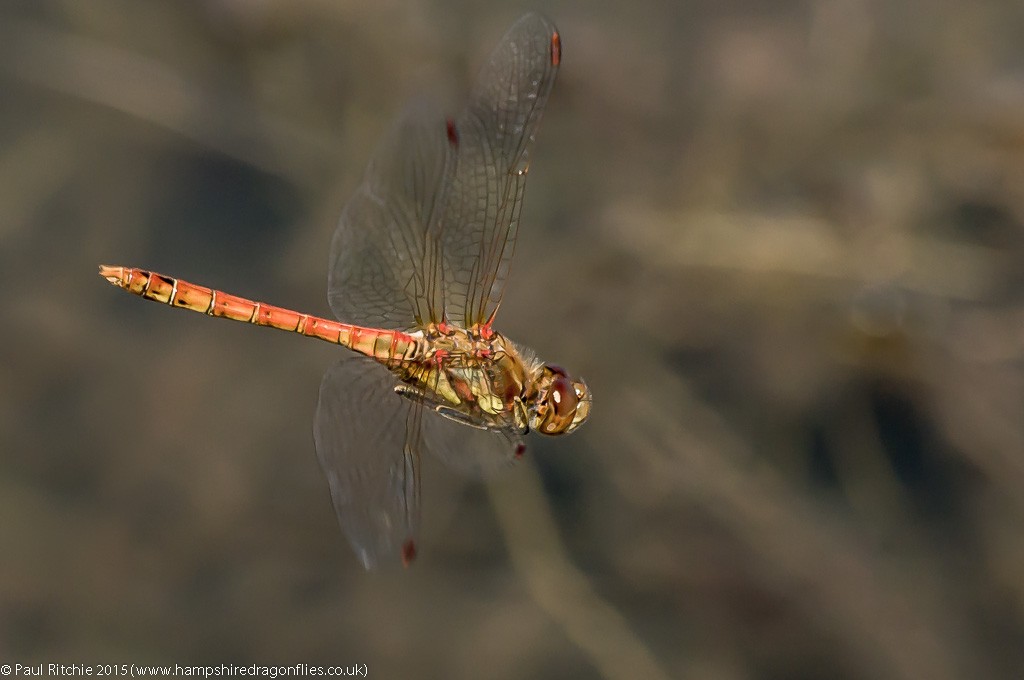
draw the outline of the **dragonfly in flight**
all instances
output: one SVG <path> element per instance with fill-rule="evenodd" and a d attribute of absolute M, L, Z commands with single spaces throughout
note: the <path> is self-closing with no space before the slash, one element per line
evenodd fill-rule
<path fill-rule="evenodd" d="M 399 558 L 406 566 L 416 557 L 420 499 L 420 457 L 429 451 L 457 470 L 482 475 L 510 464 L 525 452 L 524 436 L 532 430 L 549 435 L 570 434 L 588 419 L 592 397 L 585 383 L 555 365 L 546 363 L 493 328 L 513 257 L 529 164 L 529 154 L 560 63 L 561 39 L 552 22 L 533 12 L 516 21 L 486 61 L 460 114 L 449 118 L 429 103 L 415 101 L 396 121 L 375 152 L 359 188 L 343 210 L 329 250 L 328 299 L 336 321 L 257 302 L 142 269 L 102 265 L 99 272 L 109 282 L 143 298 L 210 315 L 275 328 L 342 345 L 350 351 L 322 379 L 314 427 L 316 453 L 327 477 L 339 523 L 366 569 Z"/>

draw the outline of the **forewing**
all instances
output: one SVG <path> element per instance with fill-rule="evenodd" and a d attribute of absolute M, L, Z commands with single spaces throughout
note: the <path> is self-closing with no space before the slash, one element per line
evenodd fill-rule
<path fill-rule="evenodd" d="M 527 14 L 510 28 L 481 71 L 465 107 L 455 121 L 453 132 L 456 163 L 443 223 L 438 223 L 447 263 L 448 278 L 446 296 L 449 318 L 468 327 L 488 321 L 499 305 L 514 250 L 532 143 L 554 81 L 560 57 L 560 44 L 554 24 L 538 14 Z"/>
<path fill-rule="evenodd" d="M 384 367 L 358 355 L 343 358 L 330 369 L 322 380 L 314 428 L 317 455 L 329 482 L 334 506 L 343 530 L 364 566 L 369 569 L 403 555 L 403 548 L 416 538 L 419 511 L 418 444 L 420 440 L 418 405 L 397 395 L 393 389 L 396 381 Z"/>
<path fill-rule="evenodd" d="M 338 320 L 359 325 L 408 330 L 442 320 L 444 299 L 441 248 L 436 236 L 454 166 L 452 149 L 446 134 L 447 124 L 444 116 L 428 102 L 416 101 L 405 110 L 379 145 L 356 193 L 345 207 L 331 244 L 328 293 L 330 305 Z"/>

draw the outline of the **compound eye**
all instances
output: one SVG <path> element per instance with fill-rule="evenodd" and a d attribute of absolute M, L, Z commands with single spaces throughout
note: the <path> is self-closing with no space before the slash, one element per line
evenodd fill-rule
<path fill-rule="evenodd" d="M 563 376 L 559 375 L 553 380 L 549 389 L 549 404 L 558 418 L 572 418 L 578 405 L 578 398 L 575 389 L 570 380 Z"/>
<path fill-rule="evenodd" d="M 575 430 L 588 417 L 590 405 L 590 396 L 585 384 L 581 381 L 574 382 L 562 369 L 545 364 L 545 371 L 549 373 L 551 379 L 538 394 L 530 410 L 530 420 L 529 427 L 543 434 L 550 435 L 566 434 Z"/>

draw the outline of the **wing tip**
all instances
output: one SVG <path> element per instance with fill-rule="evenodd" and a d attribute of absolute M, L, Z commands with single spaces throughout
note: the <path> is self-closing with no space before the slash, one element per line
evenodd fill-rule
<path fill-rule="evenodd" d="M 416 558 L 417 552 L 417 548 L 414 539 L 410 538 L 403 543 L 401 556 L 403 567 L 408 568 Z"/>

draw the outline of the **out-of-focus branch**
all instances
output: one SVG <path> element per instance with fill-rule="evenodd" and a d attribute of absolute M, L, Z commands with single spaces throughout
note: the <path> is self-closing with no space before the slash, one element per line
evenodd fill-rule
<path fill-rule="evenodd" d="M 670 488 L 717 518 L 763 559 L 767 568 L 792 584 L 809 616 L 837 632 L 868 678 L 953 680 L 970 668 L 966 677 L 985 677 L 984 661 L 967 655 L 965 646 L 956 644 L 963 633 L 935 585 L 942 581 L 923 560 L 909 557 L 894 564 L 871 549 L 870 542 L 821 517 L 821 509 L 804 500 L 768 467 L 756 464 L 749 449 L 715 414 L 665 372 L 633 365 L 643 387 L 627 386 L 616 404 L 606 404 L 605 410 L 616 414 L 614 422 L 599 422 L 587 433 L 617 452 L 610 464 L 630 467 L 612 475 L 630 480 L 630 487 Z M 677 404 L 690 426 L 664 408 L 665 403 Z"/>
<path fill-rule="evenodd" d="M 516 569 L 521 573 L 534 599 L 565 632 L 568 637 L 587 654 L 603 677 L 613 680 L 630 677 L 658 680 L 669 677 L 659 666 L 652 653 L 634 633 L 621 613 L 597 594 L 586 576 L 571 563 L 560 538 L 536 468 L 528 463 L 519 467 L 518 473 L 488 484 L 489 494 L 505 536 L 505 541 Z"/>
<path fill-rule="evenodd" d="M 244 100 L 196 83 L 155 59 L 86 37 L 23 20 L 8 19 L 0 27 L 0 73 L 28 83 L 115 110 L 158 126 L 243 163 L 286 178 L 299 185 L 306 185 L 324 170 L 331 142 L 329 135 L 312 132 L 248 105 Z"/>
<path fill-rule="evenodd" d="M 619 206 L 608 220 L 608 225 L 631 224 L 629 232 L 609 228 L 607 234 L 620 247 L 650 260 L 650 264 L 676 268 L 709 268 L 753 274 L 807 277 L 808 283 L 843 282 L 864 285 L 897 282 L 908 291 L 945 298 L 975 300 L 989 295 L 995 271 L 1013 271 L 1014 259 L 996 249 L 929 236 L 916 236 L 902 232 L 890 234 L 885 241 L 853 244 L 842 241 L 832 226 L 817 217 L 798 214 L 786 217 L 734 212 L 665 214 L 640 206 Z"/>

